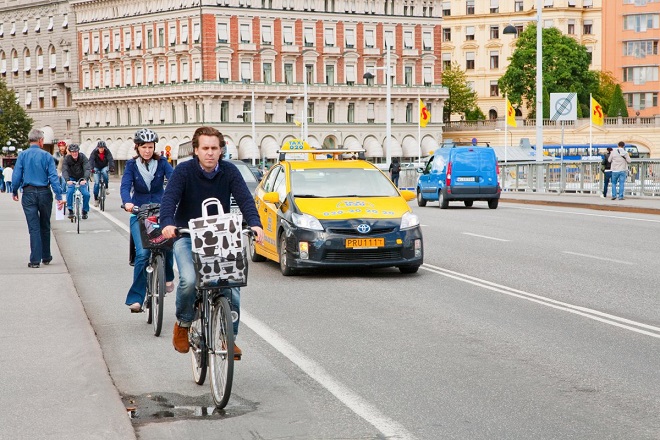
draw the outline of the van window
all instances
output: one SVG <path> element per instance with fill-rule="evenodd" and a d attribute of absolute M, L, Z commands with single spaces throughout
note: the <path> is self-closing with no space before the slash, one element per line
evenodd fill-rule
<path fill-rule="evenodd" d="M 440 172 L 442 172 L 445 167 L 446 163 L 445 157 L 439 154 L 435 156 L 435 157 L 432 164 L 432 169 L 439 173 Z"/>

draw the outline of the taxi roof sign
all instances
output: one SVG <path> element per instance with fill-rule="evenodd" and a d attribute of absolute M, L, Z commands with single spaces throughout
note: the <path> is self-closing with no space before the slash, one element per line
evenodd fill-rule
<path fill-rule="evenodd" d="M 283 161 L 288 158 L 290 160 L 314 160 L 318 158 L 317 155 L 323 155 L 323 157 L 318 159 L 327 159 L 329 154 L 334 159 L 339 159 L 343 155 L 347 153 L 357 153 L 358 158 L 362 160 L 366 160 L 365 149 L 318 149 L 314 148 L 307 142 L 300 139 L 293 139 L 284 143 L 281 149 L 277 151 L 279 155 L 279 160 Z"/>

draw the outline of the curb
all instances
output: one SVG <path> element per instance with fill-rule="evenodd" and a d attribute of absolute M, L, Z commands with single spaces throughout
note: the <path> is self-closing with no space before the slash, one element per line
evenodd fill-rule
<path fill-rule="evenodd" d="M 602 211 L 635 213 L 655 215 L 660 215 L 660 209 L 627 206 L 605 205 L 585 203 L 575 202 L 566 202 L 546 200 L 540 200 L 536 199 L 532 200 L 526 199 L 528 200 L 501 197 L 500 202 L 537 205 L 548 205 L 557 206 L 589 209 Z"/>

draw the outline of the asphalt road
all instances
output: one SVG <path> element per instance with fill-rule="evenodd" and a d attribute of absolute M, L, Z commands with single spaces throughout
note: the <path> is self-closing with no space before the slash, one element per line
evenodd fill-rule
<path fill-rule="evenodd" d="M 120 210 L 117 189 L 110 194 L 106 214 L 93 210 L 78 236 L 69 222 L 53 222 L 57 240 L 89 318 L 95 330 L 112 377 L 127 406 L 136 406 L 135 430 L 139 439 L 175 439 L 199 436 L 240 439 L 364 439 L 368 438 L 447 439 L 660 439 L 660 301 L 657 263 L 660 220 L 657 216 L 506 204 L 493 211 L 480 202 L 473 208 L 414 208 L 422 219 L 425 243 L 425 265 L 415 275 L 401 275 L 397 270 L 318 272 L 283 278 L 274 262 L 251 264 L 249 286 L 242 292 L 242 321 L 238 342 L 245 354 L 236 371 L 232 399 L 224 413 L 213 413 L 208 385 L 193 384 L 189 356 L 176 353 L 171 346 L 174 294 L 167 298 L 163 335 L 154 337 L 144 315 L 131 315 L 123 302 L 133 274 L 127 263 L 128 215 Z"/>

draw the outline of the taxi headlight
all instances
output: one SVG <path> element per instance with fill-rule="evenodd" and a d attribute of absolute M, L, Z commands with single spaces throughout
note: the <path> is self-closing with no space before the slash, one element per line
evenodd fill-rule
<path fill-rule="evenodd" d="M 303 214 L 292 213 L 292 220 L 295 226 L 306 229 L 313 230 L 318 230 L 322 231 L 324 229 L 318 219 L 311 215 L 303 213 Z"/>
<path fill-rule="evenodd" d="M 402 230 L 412 228 L 419 225 L 420 224 L 419 219 L 419 217 L 415 214 L 411 212 L 407 212 L 402 216 L 401 220 L 401 224 L 400 229 Z"/>

